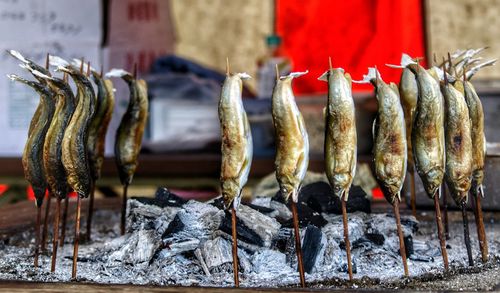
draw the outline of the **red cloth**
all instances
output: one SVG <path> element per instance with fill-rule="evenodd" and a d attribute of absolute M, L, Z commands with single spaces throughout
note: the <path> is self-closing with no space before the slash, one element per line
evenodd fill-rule
<path fill-rule="evenodd" d="M 327 87 L 325 83 L 316 79 L 328 69 L 328 57 L 331 56 L 334 67 L 342 67 L 349 72 L 354 80 L 360 80 L 367 71 L 367 67 L 377 66 L 384 81 L 399 82 L 400 70 L 386 67 L 386 63 L 399 64 L 402 52 L 408 53 L 411 57 L 425 57 L 425 51 L 421 0 L 381 0 L 377 1 L 355 0 L 344 1 L 314 0 L 305 1 L 299 0 L 277 0 L 277 33 L 282 37 L 285 51 L 292 60 L 295 71 L 309 70 L 309 74 L 296 80 L 294 88 L 297 93 L 326 93 Z M 353 85 L 354 90 L 368 90 L 372 89 L 371 85 Z"/>

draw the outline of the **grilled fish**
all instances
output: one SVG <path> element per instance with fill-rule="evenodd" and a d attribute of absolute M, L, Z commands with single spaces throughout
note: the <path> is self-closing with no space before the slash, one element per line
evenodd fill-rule
<path fill-rule="evenodd" d="M 436 76 L 434 76 L 413 60 L 410 56 L 403 54 L 400 67 L 410 69 L 415 75 L 417 79 L 418 89 L 419 93 L 412 132 L 412 146 L 415 165 L 417 172 L 421 178 L 425 189 L 428 196 L 432 198 L 436 195 L 443 180 L 445 168 L 445 149 L 444 126 L 444 100 L 440 90 L 440 86 Z"/>
<path fill-rule="evenodd" d="M 418 87 L 415 74 L 411 72 L 411 70 L 407 68 L 404 68 L 401 75 L 399 86 L 399 92 L 405 120 L 406 132 L 407 154 L 408 159 L 407 166 L 409 172 L 412 173 L 414 172 L 414 163 L 412 147 L 411 140 L 412 130 L 416 109 L 418 98 Z"/>
<path fill-rule="evenodd" d="M 27 80 L 16 75 L 9 75 L 9 78 L 20 82 L 34 89 L 40 96 L 39 111 L 39 115 L 34 117 L 31 123 L 32 126 L 24 149 L 22 159 L 23 167 L 26 179 L 31 185 L 35 195 L 37 206 L 42 204 L 48 184 L 43 166 L 43 148 L 47 131 L 50 125 L 55 110 L 54 92 L 51 90 L 44 84 Z"/>
<path fill-rule="evenodd" d="M 298 194 L 302 181 L 305 176 L 308 167 L 309 157 L 309 144 L 307 132 L 303 118 L 296 104 L 291 84 L 293 79 L 308 73 L 307 72 L 294 72 L 286 76 L 279 77 L 273 91 L 272 100 L 272 115 L 276 136 L 276 156 L 275 161 L 276 175 L 282 196 L 287 200 L 291 197 L 294 202 L 298 202 Z"/>
<path fill-rule="evenodd" d="M 62 161 L 66 171 L 68 179 L 68 183 L 75 192 L 82 198 L 90 195 L 92 184 L 87 150 L 89 126 L 95 110 L 95 94 L 90 80 L 82 73 L 71 65 L 59 66 L 58 70 L 66 73 L 70 75 L 74 81 L 77 87 L 77 104 L 73 115 L 65 131 L 62 143 Z"/>
<path fill-rule="evenodd" d="M 105 77 L 120 77 L 128 84 L 130 92 L 130 98 L 127 110 L 122 118 L 116 134 L 115 147 L 115 157 L 122 185 L 130 185 L 137 166 L 137 157 L 141 149 L 142 139 L 147 120 L 148 112 L 148 102 L 147 85 L 144 79 L 136 79 L 129 73 L 123 70 L 113 69 Z"/>
<path fill-rule="evenodd" d="M 324 147 L 325 157 L 325 171 L 335 195 L 342 200 L 347 200 L 350 188 L 355 175 L 357 159 L 357 140 L 355 114 L 354 102 L 352 96 L 352 83 L 351 76 L 341 68 L 331 68 L 318 79 L 328 82 L 328 102 L 325 113 L 325 143 Z"/>
<path fill-rule="evenodd" d="M 226 208 L 232 207 L 237 208 L 240 202 L 240 196 L 242 188 L 246 184 L 250 170 L 253 153 L 252 137 L 250 127 L 242 101 L 242 80 L 251 78 L 248 74 L 244 73 L 228 74 L 223 85 L 219 103 L 219 115 L 222 138 L 222 143 L 221 148 L 222 154 L 221 177 L 220 176 L 222 195 Z"/>
<path fill-rule="evenodd" d="M 441 88 L 445 101 L 445 134 L 446 156 L 446 166 L 445 179 L 449 190 L 456 203 L 460 206 L 464 204 L 467 200 L 468 193 L 471 186 L 471 180 L 473 159 L 472 154 L 472 145 L 470 123 L 469 112 L 463 94 L 449 83 L 446 73 Z"/>

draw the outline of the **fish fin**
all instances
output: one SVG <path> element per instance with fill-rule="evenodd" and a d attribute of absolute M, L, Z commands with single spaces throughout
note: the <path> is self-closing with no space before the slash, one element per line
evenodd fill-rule
<path fill-rule="evenodd" d="M 489 66 L 495 65 L 497 59 L 492 59 L 479 64 L 475 66 L 468 70 L 467 69 L 466 76 L 467 80 L 470 80 L 471 77 L 477 73 L 480 69 L 484 67 Z"/>
<path fill-rule="evenodd" d="M 8 53 L 15 58 L 24 63 L 30 63 L 30 61 L 25 58 L 21 53 L 15 50 L 7 50 Z"/>
<path fill-rule="evenodd" d="M 413 64 L 418 64 L 414 59 L 407 54 L 405 53 L 403 53 L 401 59 L 401 63 L 400 65 L 386 64 L 386 66 L 393 68 L 405 68 L 410 65 Z"/>
<path fill-rule="evenodd" d="M 292 79 L 302 76 L 308 73 L 308 70 L 301 72 L 292 72 L 289 74 L 285 76 L 280 76 L 280 78 L 278 79 L 283 80 L 288 78 Z"/>
<path fill-rule="evenodd" d="M 65 67 L 69 65 L 70 65 L 70 63 L 62 58 L 58 56 L 50 55 L 49 56 L 49 63 L 50 65 L 58 67 L 58 66 Z"/>
<path fill-rule="evenodd" d="M 318 80 L 328 82 L 328 78 L 330 71 L 330 69 L 326 71 L 319 77 L 318 76 Z"/>
<path fill-rule="evenodd" d="M 89 67 L 87 63 L 84 62 L 82 66 L 82 61 L 81 59 L 73 58 L 71 65 L 72 65 L 79 68 L 82 67 L 83 72 L 87 72 L 89 70 L 88 66 Z M 90 69 L 92 72 L 96 72 L 96 70 L 91 66 L 90 65 Z"/>
<path fill-rule="evenodd" d="M 243 80 L 247 80 L 252 78 L 248 73 L 244 72 L 242 73 L 236 73 L 235 75 L 239 77 L 239 78 Z"/>
<path fill-rule="evenodd" d="M 369 67 L 368 69 L 368 73 L 365 75 L 363 75 L 363 79 L 359 81 L 352 80 L 352 82 L 360 84 L 367 83 L 371 83 L 375 80 L 377 79 L 377 75 L 378 77 L 378 79 L 381 80 L 380 75 L 378 71 L 375 67 Z"/>
<path fill-rule="evenodd" d="M 132 74 L 122 69 L 118 69 L 114 68 L 105 74 L 106 79 L 107 78 L 112 77 L 117 77 L 132 76 Z"/>

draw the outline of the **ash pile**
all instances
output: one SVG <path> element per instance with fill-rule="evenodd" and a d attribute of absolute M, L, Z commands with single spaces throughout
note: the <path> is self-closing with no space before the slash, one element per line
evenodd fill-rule
<path fill-rule="evenodd" d="M 136 198 L 129 201 L 128 212 L 127 234 L 104 245 L 92 258 L 104 264 L 107 274 L 128 283 L 151 284 L 203 285 L 232 286 L 231 215 L 224 211 L 220 197 L 209 202 L 185 201 L 161 187 L 154 198 Z M 266 286 L 270 287 L 292 285 L 298 283 L 297 261 L 295 252 L 291 210 L 278 196 L 255 199 L 252 203 L 239 205 L 237 227 L 238 235 L 240 278 L 243 286 Z M 336 198 L 324 194 L 331 194 L 330 186 L 322 181 L 305 186 L 302 190 L 298 207 L 307 282 L 323 280 L 336 277 L 347 278 L 347 267 L 340 204 Z M 370 203 L 362 189 L 355 186 L 351 192 L 348 204 L 349 218 L 349 230 L 352 247 L 354 270 L 357 278 L 364 276 L 383 278 L 399 278 L 402 274 L 395 220 L 390 214 L 370 214 Z M 415 240 L 414 235 L 418 229 L 418 222 L 411 216 L 402 218 L 408 257 L 413 261 L 428 264 L 424 266 L 410 266 L 411 274 L 426 272 L 430 267 L 439 266 L 440 252 L 436 244 Z"/>

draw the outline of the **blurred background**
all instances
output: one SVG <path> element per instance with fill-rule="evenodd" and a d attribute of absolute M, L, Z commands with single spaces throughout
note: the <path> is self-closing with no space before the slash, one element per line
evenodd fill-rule
<path fill-rule="evenodd" d="M 398 82 L 400 71 L 386 67 L 386 63 L 398 64 L 403 52 L 415 57 L 424 57 L 422 63 L 429 65 L 432 55 L 443 56 L 458 49 L 490 47 L 482 56 L 487 59 L 500 57 L 500 0 L 445 0 L 439 1 L 421 0 L 339 1 L 317 0 L 306 1 L 292 0 L 119 0 L 0 0 L 0 76 L 12 73 L 27 76 L 12 57 L 4 52 L 8 49 L 14 49 L 43 64 L 46 53 L 68 58 L 83 58 L 96 68 L 123 68 L 130 71 L 137 63 L 140 76 L 148 81 L 150 98 L 150 116 L 137 171 L 130 191 L 131 195 L 151 195 L 158 186 L 168 186 L 182 196 L 204 198 L 217 195 L 220 164 L 220 146 L 217 104 L 228 57 L 233 72 L 248 72 L 253 78 L 245 83 L 244 104 L 250 119 L 254 141 L 255 154 L 251 172 L 250 187 L 273 171 L 274 142 L 270 111 L 270 96 L 274 82 L 274 67 L 277 63 L 282 73 L 309 70 L 309 74 L 295 81 L 294 88 L 311 139 L 311 171 L 323 172 L 323 126 L 322 109 L 325 105 L 327 84 L 316 79 L 328 68 L 328 57 L 332 57 L 333 67 L 343 67 L 356 80 L 361 79 L 369 66 L 377 66 L 384 80 Z M 0 205 L 30 198 L 31 192 L 24 179 L 20 157 L 26 140 L 28 126 L 38 101 L 37 95 L 29 89 L 0 77 Z M 359 160 L 361 164 L 358 181 L 376 200 L 381 197 L 370 173 L 371 151 L 371 126 L 377 106 L 370 85 L 354 85 L 357 114 Z M 495 142 L 500 142 L 498 131 L 500 120 L 493 118 L 499 108 L 500 66 L 493 66 L 480 71 L 473 81 L 485 105 L 489 155 L 495 156 Z M 104 163 L 103 178 L 97 184 L 100 197 L 117 195 L 119 183 L 113 157 L 113 147 L 115 131 L 128 102 L 128 91 L 122 80 L 114 80 L 117 102 L 106 142 L 108 158 Z"/>

